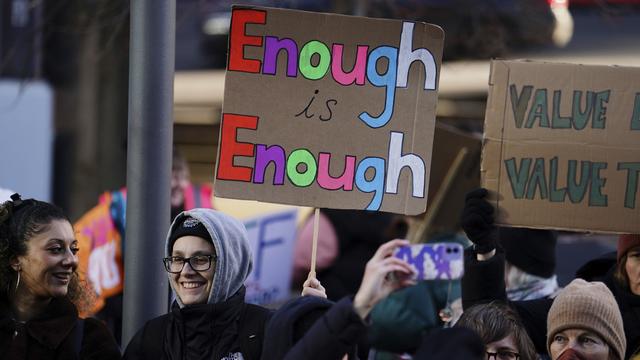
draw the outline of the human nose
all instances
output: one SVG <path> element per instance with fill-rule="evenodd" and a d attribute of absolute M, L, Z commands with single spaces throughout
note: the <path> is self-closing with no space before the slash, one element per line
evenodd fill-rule
<path fill-rule="evenodd" d="M 62 264 L 65 266 L 70 266 L 75 269 L 77 267 L 78 263 L 78 259 L 77 255 L 73 253 L 72 249 L 67 249 L 64 256 Z"/>
<path fill-rule="evenodd" d="M 191 274 L 196 273 L 197 273 L 193 268 L 191 264 L 191 258 L 187 259 L 185 259 L 185 262 L 182 269 L 181 273 Z"/>

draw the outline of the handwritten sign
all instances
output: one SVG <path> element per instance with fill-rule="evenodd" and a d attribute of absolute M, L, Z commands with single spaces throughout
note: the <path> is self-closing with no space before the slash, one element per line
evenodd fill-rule
<path fill-rule="evenodd" d="M 485 140 L 482 165 L 482 182 L 485 187 L 498 193 L 498 220 L 504 224 L 532 227 L 613 232 L 640 233 L 640 227 L 640 114 L 640 68 L 540 63 L 520 61 L 493 61 L 491 70 L 490 91 L 485 122 Z"/>
<path fill-rule="evenodd" d="M 256 7 L 233 6 L 224 99 L 216 168 L 216 196 L 289 204 L 337 208 L 378 210 L 416 215 L 425 211 L 435 119 L 436 94 L 444 35 L 440 28 L 430 24 Z"/>
<path fill-rule="evenodd" d="M 247 290 L 245 298 L 247 302 L 262 305 L 277 303 L 288 299 L 292 273 L 294 244 L 296 235 L 296 229 L 297 209 L 284 211 L 270 214 L 243 221 L 248 233 L 253 255 L 253 269 L 245 283 Z"/>

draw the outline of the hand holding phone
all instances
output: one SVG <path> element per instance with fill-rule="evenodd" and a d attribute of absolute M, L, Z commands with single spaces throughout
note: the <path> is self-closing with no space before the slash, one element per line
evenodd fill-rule
<path fill-rule="evenodd" d="M 415 280 L 445 280 L 460 279 L 464 273 L 463 254 L 463 249 L 462 245 L 455 243 L 430 243 L 426 244 L 419 244 L 399 247 L 394 251 L 394 256 L 407 262 L 414 270 L 416 275 Z"/>

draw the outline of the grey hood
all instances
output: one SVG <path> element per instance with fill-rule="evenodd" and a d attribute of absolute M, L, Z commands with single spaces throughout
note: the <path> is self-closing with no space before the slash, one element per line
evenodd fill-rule
<path fill-rule="evenodd" d="M 246 229 L 240 221 L 219 211 L 209 209 L 200 208 L 181 212 L 172 223 L 167 236 L 165 250 L 165 256 L 171 256 L 173 244 L 170 239 L 172 231 L 187 217 L 191 217 L 200 221 L 206 228 L 212 239 L 217 258 L 215 265 L 213 283 L 208 300 L 209 304 L 224 302 L 240 290 L 252 269 L 252 255 Z M 172 288 L 177 301 L 181 308 L 185 306 Z"/>

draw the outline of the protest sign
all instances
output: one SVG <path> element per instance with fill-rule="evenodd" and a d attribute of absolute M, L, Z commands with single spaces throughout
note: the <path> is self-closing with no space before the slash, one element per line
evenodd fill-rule
<path fill-rule="evenodd" d="M 490 89 L 485 122 L 485 134 L 482 163 L 482 186 L 497 192 L 498 221 L 503 224 L 517 226 L 610 232 L 640 233 L 640 200 L 639 196 L 640 158 L 640 68 L 542 63 L 522 61 L 493 61 L 489 83 Z"/>
<path fill-rule="evenodd" d="M 464 203 L 464 198 L 466 193 L 480 186 L 480 178 L 481 136 L 477 134 L 469 134 L 443 124 L 436 124 L 431 171 L 431 176 L 428 195 L 430 201 L 427 212 L 433 211 L 427 234 L 446 233 L 455 233 L 459 228 L 459 219 Z M 464 156 L 460 158 L 460 163 L 456 165 L 456 160 L 459 154 L 464 151 Z M 436 201 L 440 195 L 443 201 Z"/>
<path fill-rule="evenodd" d="M 423 213 L 426 208 L 438 82 L 444 34 L 440 28 L 431 24 L 257 7 L 233 6 L 228 59 L 215 181 L 216 196 L 221 197 L 320 207 L 377 210 L 409 214 Z"/>
<path fill-rule="evenodd" d="M 265 305 L 288 300 L 293 264 L 293 253 L 296 231 L 297 209 L 291 209 L 254 218 L 243 221 L 247 231 L 253 254 L 253 268 L 245 283 L 247 289 L 245 299 L 250 303 Z"/>

